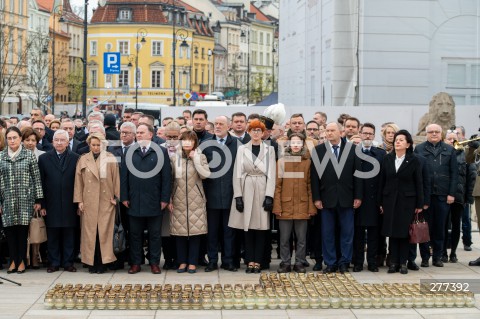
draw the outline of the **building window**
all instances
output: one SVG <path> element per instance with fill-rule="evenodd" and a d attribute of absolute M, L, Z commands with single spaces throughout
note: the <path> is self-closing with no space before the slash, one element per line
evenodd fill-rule
<path fill-rule="evenodd" d="M 153 70 L 151 74 L 151 87 L 154 88 L 162 88 L 162 71 L 158 70 Z"/>
<path fill-rule="evenodd" d="M 264 39 L 264 35 L 263 32 L 260 32 L 260 44 L 264 45 L 262 44 L 264 44 L 263 39 Z"/>
<path fill-rule="evenodd" d="M 260 52 L 260 58 L 259 65 L 263 65 L 263 61 L 264 63 L 263 58 L 263 52 Z"/>
<path fill-rule="evenodd" d="M 266 39 L 266 45 L 269 46 L 270 46 L 271 42 L 270 38 L 270 34 L 268 33 L 267 32 L 266 37 L 267 41 Z"/>
<path fill-rule="evenodd" d="M 118 20 L 125 21 L 131 21 L 132 17 L 132 13 L 131 9 L 125 8 L 119 10 Z"/>
<path fill-rule="evenodd" d="M 90 44 L 90 55 L 92 56 L 96 56 L 97 54 L 97 41 L 91 41 Z"/>
<path fill-rule="evenodd" d="M 129 55 L 129 41 L 118 41 L 118 45 L 119 51 L 121 55 Z"/>
<path fill-rule="evenodd" d="M 450 86 L 463 86 L 465 85 L 466 75 L 466 65 L 464 64 L 449 64 L 448 66 L 447 85 Z"/>
<path fill-rule="evenodd" d="M 91 70 L 90 73 L 90 87 L 92 88 L 96 88 L 98 83 L 97 80 L 97 70 Z"/>
<path fill-rule="evenodd" d="M 129 71 L 127 70 L 121 70 L 119 75 L 118 82 L 118 87 L 128 86 L 129 82 Z"/>
<path fill-rule="evenodd" d="M 163 54 L 163 45 L 162 41 L 152 41 L 152 56 L 162 56 Z"/>
<path fill-rule="evenodd" d="M 106 74 L 105 77 L 105 88 L 112 88 L 112 75 L 110 74 Z"/>

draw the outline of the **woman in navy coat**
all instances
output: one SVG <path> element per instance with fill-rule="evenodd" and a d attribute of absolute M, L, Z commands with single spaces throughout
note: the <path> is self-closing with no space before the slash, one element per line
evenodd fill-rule
<path fill-rule="evenodd" d="M 382 231 L 384 236 L 389 237 L 389 241 L 391 257 L 391 264 L 387 273 L 393 273 L 400 270 L 403 275 L 408 273 L 406 262 L 407 262 L 409 247 L 409 226 L 413 219 L 414 215 L 422 212 L 423 200 L 423 191 L 422 168 L 421 162 L 413 153 L 413 140 L 409 132 L 405 130 L 400 130 L 395 134 L 394 141 L 394 151 L 386 155 L 383 161 L 380 180 L 380 206 L 384 216 L 383 220 Z"/>

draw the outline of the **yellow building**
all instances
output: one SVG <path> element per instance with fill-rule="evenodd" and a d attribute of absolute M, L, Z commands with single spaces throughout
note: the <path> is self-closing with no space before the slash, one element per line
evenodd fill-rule
<path fill-rule="evenodd" d="M 26 112 L 22 108 L 22 89 L 21 85 L 26 76 L 27 41 L 28 17 L 28 1 L 0 1 L 0 114 L 14 114 Z"/>
<path fill-rule="evenodd" d="M 134 103 L 137 95 L 139 103 L 152 103 L 172 105 L 174 88 L 176 93 L 176 105 L 184 105 L 183 94 L 192 90 L 203 94 L 208 92 L 208 71 L 213 60 L 208 58 L 208 49 L 213 50 L 214 38 L 207 19 L 203 13 L 181 1 L 174 1 L 175 7 L 171 6 L 172 1 L 164 1 L 166 5 L 159 5 L 159 0 L 147 0 L 140 4 L 136 1 L 122 0 L 111 0 L 95 11 L 88 29 L 88 97 L 91 101 L 125 103 Z M 104 74 L 104 52 L 120 52 L 121 56 L 120 74 Z M 174 67 L 173 50 L 174 38 L 176 43 L 175 66 L 175 87 L 173 83 L 173 71 Z M 135 81 L 135 70 L 139 80 Z"/>

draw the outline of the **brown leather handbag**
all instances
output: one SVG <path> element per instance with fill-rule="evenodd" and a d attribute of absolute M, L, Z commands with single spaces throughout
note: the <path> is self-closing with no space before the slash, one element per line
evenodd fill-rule
<path fill-rule="evenodd" d="M 40 244 L 47 241 L 47 234 L 46 225 L 44 219 L 38 212 L 34 212 L 34 214 L 30 222 L 29 229 L 29 243 L 32 244 Z"/>
<path fill-rule="evenodd" d="M 430 241 L 429 230 L 428 224 L 423 217 L 423 214 L 421 218 L 418 216 L 422 213 L 418 213 L 420 214 L 415 214 L 415 216 L 412 222 L 409 227 L 409 242 L 412 244 L 426 243 L 426 242 Z"/>

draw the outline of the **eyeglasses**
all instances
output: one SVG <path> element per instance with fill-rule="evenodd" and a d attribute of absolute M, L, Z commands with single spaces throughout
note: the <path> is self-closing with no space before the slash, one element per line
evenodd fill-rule
<path fill-rule="evenodd" d="M 367 132 L 363 132 L 360 134 L 368 136 L 373 136 L 376 134 Z"/>
<path fill-rule="evenodd" d="M 123 135 L 127 135 L 134 134 L 132 132 L 122 131 L 119 133 Z"/>
<path fill-rule="evenodd" d="M 427 131 L 427 134 L 439 134 L 442 132 L 437 130 L 435 131 Z"/>
<path fill-rule="evenodd" d="M 166 139 L 171 140 L 178 140 L 179 138 L 179 136 L 165 135 Z"/>
<path fill-rule="evenodd" d="M 310 131 L 319 131 L 319 129 L 317 128 L 308 128 L 305 130 Z"/>
<path fill-rule="evenodd" d="M 453 134 L 457 134 L 459 133 L 455 130 L 447 130 L 446 134 L 447 133 L 448 134 L 455 133 Z"/>
<path fill-rule="evenodd" d="M 262 133 L 263 132 L 262 129 L 251 129 L 250 132 L 255 133 Z"/>

